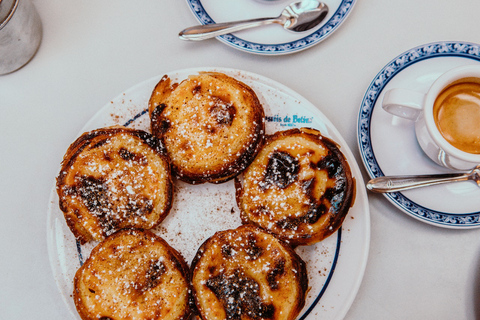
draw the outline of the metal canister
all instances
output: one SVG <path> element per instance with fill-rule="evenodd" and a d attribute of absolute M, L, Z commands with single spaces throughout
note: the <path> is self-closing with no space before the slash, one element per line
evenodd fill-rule
<path fill-rule="evenodd" d="M 10 73 L 17 70 L 29 62 L 38 50 L 42 37 L 42 27 L 41 20 L 33 4 L 30 0 L 0 0 L 0 75 Z"/>

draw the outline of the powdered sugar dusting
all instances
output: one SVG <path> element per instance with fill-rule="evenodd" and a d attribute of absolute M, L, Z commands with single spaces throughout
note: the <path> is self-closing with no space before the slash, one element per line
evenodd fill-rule
<path fill-rule="evenodd" d="M 355 294 L 362 272 L 362 264 L 368 251 L 366 246 L 368 230 L 364 229 L 368 222 L 368 201 L 361 192 L 349 215 L 356 218 L 348 219 L 342 233 L 342 249 L 333 280 L 329 284 L 325 294 L 316 306 L 312 305 L 330 279 L 335 261 L 340 237 L 335 234 L 318 244 L 312 246 L 296 248 L 297 252 L 307 264 L 309 287 L 305 308 L 301 314 L 301 319 L 334 319 L 349 306 L 350 296 Z M 241 224 L 235 198 L 233 182 L 218 185 L 189 185 L 176 181 L 173 207 L 168 217 L 154 231 L 181 253 L 189 265 L 200 244 L 217 231 L 235 228 Z M 244 82 L 255 90 L 267 116 L 266 131 L 269 134 L 295 124 L 294 118 L 297 114 L 299 119 L 315 119 L 310 126 L 319 130 L 326 136 L 339 137 L 333 127 L 322 114 L 313 112 L 308 101 L 284 87 L 268 79 L 241 71 L 216 69 Z M 49 210 L 48 233 L 48 244 L 51 263 L 60 291 L 74 318 L 79 319 L 71 298 L 73 277 L 79 266 L 79 260 L 84 261 L 89 255 L 91 250 L 97 243 L 91 242 L 81 247 L 81 255 L 77 254 L 75 239 L 66 225 L 62 212 L 58 208 L 58 198 L 53 191 Z M 157 77 L 132 88 L 113 100 L 82 129 L 83 132 L 104 126 L 118 124 L 141 130 L 150 131 L 149 115 L 146 111 L 149 97 L 154 86 L 161 77 Z M 180 81 L 196 70 L 168 73 L 174 83 Z M 314 308 L 308 316 L 303 313 L 310 307 Z M 351 164 L 356 161 L 348 154 Z M 340 141 L 344 149 L 349 148 Z M 287 122 L 289 116 L 293 119 Z M 359 174 L 355 167 L 355 174 Z"/>
<path fill-rule="evenodd" d="M 235 189 L 232 181 L 222 184 L 215 185 L 211 184 L 196 185 L 192 185 L 179 181 L 175 181 L 175 193 L 173 206 L 169 215 L 155 231 L 159 235 L 183 255 L 187 262 L 191 263 L 196 252 L 202 243 L 217 231 L 236 228 L 241 224 L 239 212 L 235 199 Z"/>

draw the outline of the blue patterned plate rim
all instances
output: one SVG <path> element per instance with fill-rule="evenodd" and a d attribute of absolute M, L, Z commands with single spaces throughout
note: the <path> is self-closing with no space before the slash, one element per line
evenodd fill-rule
<path fill-rule="evenodd" d="M 449 57 L 449 56 L 466 58 L 480 61 L 480 45 L 475 43 L 451 41 L 443 41 L 441 42 L 433 42 L 415 47 L 399 55 L 389 62 L 375 77 L 369 86 L 362 101 L 358 118 L 357 135 L 358 145 L 362 160 L 367 171 L 371 178 L 375 178 L 384 175 L 377 161 L 372 148 L 371 139 L 371 119 L 376 102 L 382 91 L 390 80 L 396 76 L 399 72 L 418 62 L 428 59 L 439 57 Z M 474 212 L 462 214 L 442 212 L 430 209 L 411 200 L 399 191 L 394 193 L 384 193 L 384 196 L 400 209 L 415 218 L 425 222 L 439 226 L 450 228 L 464 229 L 480 227 L 480 212 Z"/>
<path fill-rule="evenodd" d="M 355 5 L 356 0 L 342 0 L 336 11 L 328 21 L 324 25 L 314 32 L 300 39 L 288 42 L 277 44 L 262 44 L 242 39 L 232 34 L 218 36 L 217 39 L 237 49 L 251 53 L 268 55 L 281 54 L 287 54 L 297 52 L 308 48 L 323 41 L 335 31 L 345 20 Z M 202 4 L 201 0 L 186 0 L 191 10 L 197 19 L 202 24 L 210 24 L 215 22 L 207 12 Z"/>

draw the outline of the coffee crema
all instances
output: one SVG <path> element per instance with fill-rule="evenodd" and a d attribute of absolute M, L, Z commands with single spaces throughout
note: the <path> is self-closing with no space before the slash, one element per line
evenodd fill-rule
<path fill-rule="evenodd" d="M 448 86 L 439 94 L 434 103 L 433 110 L 434 120 L 439 131 L 446 140 L 456 148 L 468 153 L 476 154 L 480 154 L 480 78 L 475 78 L 464 78 L 456 81 Z"/>

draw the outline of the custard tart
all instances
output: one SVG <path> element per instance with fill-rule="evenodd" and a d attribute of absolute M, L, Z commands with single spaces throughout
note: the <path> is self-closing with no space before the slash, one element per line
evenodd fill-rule
<path fill-rule="evenodd" d="M 307 128 L 302 128 L 276 132 L 266 137 L 263 147 L 253 162 L 243 173 L 243 177 L 236 179 L 236 196 L 243 223 L 251 223 L 271 232 L 292 245 L 309 245 L 321 241 L 336 231 L 341 225 L 354 201 L 355 193 L 355 181 L 351 173 L 349 165 L 337 144 L 327 137 L 321 135 L 319 131 Z"/>
<path fill-rule="evenodd" d="M 172 206 L 173 198 L 173 185 L 169 161 L 164 152 L 160 141 L 145 131 L 118 126 L 114 126 L 86 132 L 70 145 L 63 159 L 56 185 L 59 198 L 59 205 L 64 214 L 67 224 L 77 239 L 82 244 L 91 240 L 101 241 L 107 236 L 123 228 L 132 227 L 150 229 L 158 225 L 168 214 Z"/>
<path fill-rule="evenodd" d="M 182 181 L 193 184 L 209 182 L 214 183 L 220 183 L 231 179 L 237 175 L 249 165 L 257 153 L 263 139 L 265 127 L 264 118 L 264 110 L 255 92 L 244 83 L 222 73 L 212 72 L 202 72 L 196 75 L 191 75 L 180 83 L 172 82 L 168 76 L 164 76 L 155 87 L 149 101 L 149 110 L 152 134 L 161 139 L 171 160 L 173 174 Z"/>
<path fill-rule="evenodd" d="M 273 235 L 253 225 L 244 225 L 237 228 L 218 232 L 204 242 L 198 251 L 191 265 L 191 277 L 195 307 L 203 320 L 218 320 L 231 319 L 254 320 L 264 319 L 275 320 L 294 320 L 303 308 L 308 284 L 307 272 L 305 264 L 292 248 Z"/>

